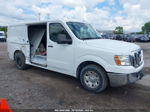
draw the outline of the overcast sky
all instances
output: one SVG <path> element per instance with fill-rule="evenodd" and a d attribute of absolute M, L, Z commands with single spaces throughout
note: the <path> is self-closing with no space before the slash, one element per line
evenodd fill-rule
<path fill-rule="evenodd" d="M 7 25 L 19 22 L 36 21 L 38 21 L 38 15 L 40 12 L 41 16 L 41 20 L 47 20 L 47 19 L 51 20 L 58 19 L 71 20 L 75 20 L 82 21 L 90 23 L 96 28 L 102 30 L 112 30 L 117 26 L 123 26 L 126 31 L 140 31 L 142 26 L 145 22 L 150 21 L 150 0 L 0 0 L 0 25 Z"/>

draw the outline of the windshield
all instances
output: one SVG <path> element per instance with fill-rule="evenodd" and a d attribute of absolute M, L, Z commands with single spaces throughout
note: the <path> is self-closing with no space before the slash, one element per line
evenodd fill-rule
<path fill-rule="evenodd" d="M 91 25 L 83 23 L 77 22 L 67 22 L 67 24 L 77 38 L 84 40 L 85 39 L 100 39 L 101 38 L 97 33 L 92 27 Z"/>

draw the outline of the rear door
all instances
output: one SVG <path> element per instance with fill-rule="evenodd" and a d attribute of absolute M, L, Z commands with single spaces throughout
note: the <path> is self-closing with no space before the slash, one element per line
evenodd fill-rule
<path fill-rule="evenodd" d="M 48 30 L 47 49 L 47 59 L 48 63 L 47 64 L 49 68 L 55 71 L 56 71 L 69 74 L 71 75 L 72 71 L 73 71 L 74 63 L 74 45 L 73 40 L 69 34 L 67 30 L 63 25 L 64 24 L 58 23 L 49 23 L 48 26 L 49 26 Z M 68 38 L 70 38 L 72 40 L 72 44 L 58 44 L 57 41 L 57 36 L 62 33 L 66 34 Z"/>
<path fill-rule="evenodd" d="M 29 43 L 28 34 L 28 29 L 26 25 L 19 25 L 17 26 L 10 26 L 8 27 L 8 31 L 7 35 L 8 34 L 7 40 L 8 48 L 9 56 L 12 60 L 14 57 L 14 52 L 17 50 L 21 50 L 24 54 L 26 57 L 27 61 L 29 60 L 30 52 L 29 45 L 30 47 Z"/>

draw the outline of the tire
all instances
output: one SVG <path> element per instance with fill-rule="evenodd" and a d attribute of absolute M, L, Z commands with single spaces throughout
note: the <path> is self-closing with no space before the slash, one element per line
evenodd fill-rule
<path fill-rule="evenodd" d="M 23 70 L 27 69 L 28 66 L 25 64 L 25 59 L 26 61 L 24 54 L 20 52 L 16 52 L 18 53 L 15 53 L 15 62 L 18 69 Z"/>
<path fill-rule="evenodd" d="M 83 87 L 87 90 L 94 93 L 99 93 L 106 89 L 106 88 L 108 84 L 108 80 L 106 72 L 99 66 L 91 64 L 92 65 L 88 65 L 83 68 L 80 73 L 80 81 Z M 90 76 L 91 78 L 88 77 Z"/>

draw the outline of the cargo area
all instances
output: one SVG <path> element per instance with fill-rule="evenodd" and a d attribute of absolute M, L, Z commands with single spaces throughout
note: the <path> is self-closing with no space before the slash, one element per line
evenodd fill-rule
<path fill-rule="evenodd" d="M 47 29 L 46 22 L 45 24 L 29 25 L 28 28 L 28 35 L 30 46 L 30 59 L 31 63 L 37 64 L 43 66 L 47 66 Z"/>

